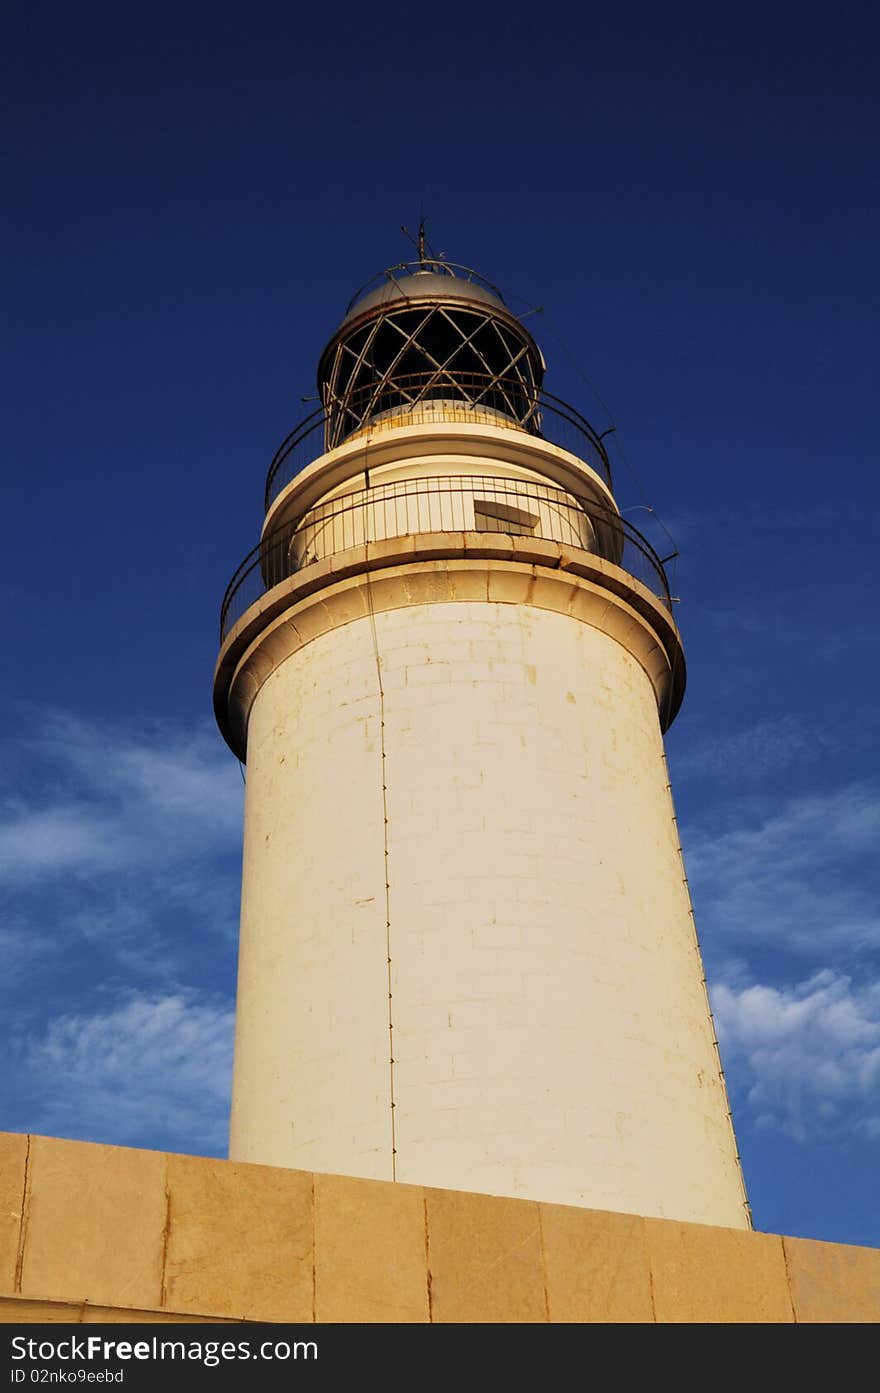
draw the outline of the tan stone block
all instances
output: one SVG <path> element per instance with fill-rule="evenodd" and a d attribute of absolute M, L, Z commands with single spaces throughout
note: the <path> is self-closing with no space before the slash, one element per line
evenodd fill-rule
<path fill-rule="evenodd" d="M 0 1324 L 59 1323 L 71 1324 L 80 1322 L 82 1306 L 74 1304 L 11 1298 L 0 1298 Z"/>
<path fill-rule="evenodd" d="M 571 600 L 569 612 L 573 618 L 594 628 L 605 630 L 605 618 L 614 606 L 608 595 L 594 586 L 581 582 Z"/>
<path fill-rule="evenodd" d="M 371 1323 L 416 1323 L 429 1321 L 424 1196 L 420 1187 L 329 1175 L 315 1175 L 316 1321 L 321 1322 Z"/>
<path fill-rule="evenodd" d="M 258 672 L 261 682 L 265 681 L 278 666 L 303 646 L 303 640 L 292 620 L 283 614 L 267 632 L 260 646 L 259 655 L 260 664 L 265 663 L 265 666 L 259 666 Z"/>
<path fill-rule="evenodd" d="M 364 544 L 360 544 L 334 554 L 328 559 L 332 565 L 332 574 L 334 583 L 360 574 L 364 570 L 365 560 Z"/>
<path fill-rule="evenodd" d="M 660 688 L 663 684 L 668 683 L 670 675 L 670 662 L 666 651 L 657 644 L 645 651 L 640 653 L 639 658 L 655 688 Z"/>
<path fill-rule="evenodd" d="M 0 1325 L 113 1325 L 179 1325 L 184 1322 L 188 1325 L 238 1325 L 236 1321 L 221 1321 L 217 1316 L 183 1315 L 176 1311 L 142 1311 L 127 1307 L 103 1307 L 67 1301 L 30 1301 L 23 1297 L 0 1297 Z"/>
<path fill-rule="evenodd" d="M 603 616 L 602 623 L 603 632 L 614 638 L 626 649 L 638 653 L 645 647 L 646 639 L 649 645 L 651 641 L 644 633 L 644 625 L 627 604 L 615 603 L 608 607 Z"/>
<path fill-rule="evenodd" d="M 539 1212 L 535 1202 L 432 1189 L 426 1191 L 426 1201 L 432 1321 L 439 1323 L 524 1323 L 543 1322 L 548 1320 L 543 1277 Z"/>
<path fill-rule="evenodd" d="M 372 572 L 370 579 L 370 593 L 371 607 L 374 614 L 408 607 L 419 600 L 412 593 L 412 574 L 409 569 L 400 567 Z M 425 562 L 425 566 L 430 567 L 438 563 Z"/>
<path fill-rule="evenodd" d="M 157 1311 L 86 1305 L 80 1309 L 79 1319 L 84 1323 L 141 1323 L 238 1324 L 242 1322 L 213 1316 L 202 1316 L 193 1314 L 168 1311 Z"/>
<path fill-rule="evenodd" d="M 783 1240 L 795 1317 L 799 1323 L 880 1323 L 880 1250 L 787 1237 Z"/>
<path fill-rule="evenodd" d="M 468 601 L 485 601 L 487 597 L 487 574 L 484 567 L 476 567 L 463 563 L 454 561 L 449 563 L 449 579 L 451 595 L 457 602 Z"/>
<path fill-rule="evenodd" d="M 309 597 L 296 606 L 290 615 L 288 621 L 295 630 L 301 645 L 305 645 L 335 627 L 333 617 L 329 612 L 323 599 Z"/>
<path fill-rule="evenodd" d="M 487 594 L 489 601 L 510 604 L 523 604 L 531 588 L 533 578 L 531 568 L 524 566 L 511 567 L 507 565 L 489 562 Z"/>
<path fill-rule="evenodd" d="M 472 531 L 468 530 L 462 533 L 466 555 L 473 559 L 494 559 L 502 561 L 511 558 L 513 549 L 511 538 L 503 534 L 495 534 Z"/>
<path fill-rule="evenodd" d="M 115 1305 L 153 1307 L 160 1305 L 166 1209 L 165 1188 L 165 1158 L 162 1153 L 39 1137 L 31 1137 L 28 1196 L 24 1222 L 24 1246 L 21 1285 L 23 1295 Z"/>
<path fill-rule="evenodd" d="M 280 660 L 279 643 L 279 629 L 281 641 L 281 650 L 285 645 L 293 651 L 301 644 L 298 634 L 291 624 L 288 616 L 283 616 L 276 620 L 261 635 L 259 641 L 252 644 L 246 655 L 246 669 L 249 677 L 256 679 L 258 689 L 272 673 Z M 241 665 L 237 671 L 242 671 Z"/>
<path fill-rule="evenodd" d="M 24 1134 L 0 1133 L 0 1291 L 9 1292 L 15 1290 L 29 1137 Z"/>
<path fill-rule="evenodd" d="M 457 551 L 463 552 L 465 547 L 465 532 L 451 530 L 435 532 L 421 532 L 417 534 L 414 555 L 419 562 L 444 558 Z"/>
<path fill-rule="evenodd" d="M 172 1311 L 273 1321 L 308 1321 L 312 1320 L 313 1252 L 312 1176 L 306 1172 L 178 1155 L 168 1155 L 169 1224 L 162 1306 Z"/>
<path fill-rule="evenodd" d="M 376 569 L 381 567 L 407 563 L 413 559 L 419 539 L 413 534 L 371 541 L 366 544 L 366 551 L 361 547 L 362 558 L 366 555 L 368 569 Z"/>
<path fill-rule="evenodd" d="M 512 540 L 512 554 L 515 561 L 554 568 L 558 568 L 561 548 L 557 542 L 549 541 L 534 537 L 514 536 Z"/>
<path fill-rule="evenodd" d="M 449 576 L 448 563 L 444 560 L 421 560 L 417 567 L 413 567 L 405 576 L 405 590 L 409 604 L 426 604 L 443 603 L 454 600 Z"/>
<path fill-rule="evenodd" d="M 648 1218 L 645 1223 L 654 1294 L 655 1316 L 658 1323 L 784 1323 L 793 1321 L 781 1238 L 774 1235 Z"/>
<path fill-rule="evenodd" d="M 536 567 L 528 603 L 538 609 L 545 609 L 559 613 L 567 613 L 574 602 L 580 584 L 565 573 L 549 571 L 545 568 Z"/>
<path fill-rule="evenodd" d="M 367 582 L 362 585 L 348 585 L 335 587 L 325 595 L 324 602 L 327 612 L 335 626 L 357 620 L 369 614 L 369 592 Z"/>
<path fill-rule="evenodd" d="M 331 584 L 338 579 L 333 563 L 333 557 L 326 557 L 311 563 L 305 568 L 297 572 L 293 579 L 295 583 L 294 593 L 298 598 L 304 598 L 310 594 Z"/>
<path fill-rule="evenodd" d="M 540 1208 L 549 1317 L 552 1322 L 613 1323 L 643 1323 L 654 1321 L 650 1271 L 643 1219 L 639 1216 L 541 1204 Z"/>
<path fill-rule="evenodd" d="M 598 555 L 566 544 L 560 550 L 559 568 L 591 581 L 602 580 L 604 573 L 605 564 Z"/>

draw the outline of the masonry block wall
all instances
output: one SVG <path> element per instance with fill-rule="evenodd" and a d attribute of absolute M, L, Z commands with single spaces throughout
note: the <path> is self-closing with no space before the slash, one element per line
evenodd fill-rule
<path fill-rule="evenodd" d="M 0 1320 L 4 1323 L 138 1321 L 399 1322 L 880 1322 L 880 1251 L 559 1205 L 16 1134 L 0 1134 Z"/>
<path fill-rule="evenodd" d="M 248 725 L 248 777 L 231 1155 L 237 1159 L 638 1212 L 748 1227 L 666 770 L 654 688 L 632 648 L 573 614 L 539 607 L 532 570 L 455 571 L 458 599 L 443 600 L 450 573 L 432 572 L 436 593 L 428 603 L 408 603 L 331 627 L 262 677 Z M 559 606 L 600 604 L 592 593 L 551 576 L 545 586 Z M 386 580 L 401 592 L 415 577 Z"/>

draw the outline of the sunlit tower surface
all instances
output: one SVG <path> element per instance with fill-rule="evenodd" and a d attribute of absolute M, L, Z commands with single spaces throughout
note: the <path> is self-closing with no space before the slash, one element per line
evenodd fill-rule
<path fill-rule="evenodd" d="M 318 362 L 320 407 L 283 442 L 269 470 L 262 538 L 236 572 L 224 599 L 214 707 L 226 741 L 247 767 L 241 927 L 230 1156 L 234 1159 L 748 1228 L 750 1223 L 672 803 L 662 737 L 682 702 L 686 670 L 662 562 L 618 510 L 603 442 L 579 413 L 543 390 L 544 362 L 537 344 L 494 287 L 469 270 L 430 258 L 420 245 L 419 260 L 384 273 L 356 297 Z"/>

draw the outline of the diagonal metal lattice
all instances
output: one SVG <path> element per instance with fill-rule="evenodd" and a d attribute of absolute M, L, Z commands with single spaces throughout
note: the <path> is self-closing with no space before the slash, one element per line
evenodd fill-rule
<path fill-rule="evenodd" d="M 501 324 L 493 307 L 444 303 L 418 304 L 409 299 L 381 307 L 372 322 L 356 324 L 338 337 L 325 368 L 322 393 L 326 414 L 326 446 L 330 449 L 383 412 L 410 407 L 432 397 L 450 398 L 499 411 L 526 429 L 538 430 L 537 405 L 541 367 L 528 333 L 516 333 L 515 322 Z"/>

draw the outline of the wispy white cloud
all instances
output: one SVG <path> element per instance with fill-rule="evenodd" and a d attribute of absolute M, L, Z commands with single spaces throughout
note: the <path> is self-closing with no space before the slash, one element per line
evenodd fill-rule
<path fill-rule="evenodd" d="M 713 1009 L 725 1060 L 732 1079 L 741 1079 L 757 1125 L 778 1127 L 797 1140 L 806 1141 L 817 1136 L 854 1134 L 880 1139 L 880 980 L 855 985 L 850 977 L 824 969 L 793 985 L 777 987 L 740 980 L 722 981 L 712 989 Z"/>
<path fill-rule="evenodd" d="M 136 843 L 128 839 L 128 828 L 115 822 L 112 816 L 97 814 L 85 803 L 70 803 L 66 806 L 47 809 L 10 801 L 3 808 L 3 824 L 0 828 L 0 879 L 16 882 L 74 870 L 92 872 L 120 869 L 137 855 Z"/>
<path fill-rule="evenodd" d="M 742 946 L 759 942 L 765 947 L 796 951 L 827 964 L 830 954 L 859 953 L 880 943 L 880 895 L 878 889 L 880 830 L 880 795 L 871 785 L 859 784 L 837 791 L 787 800 L 773 813 L 761 813 L 745 803 L 726 810 L 722 818 L 685 827 L 684 841 L 688 868 L 703 938 Z"/>
<path fill-rule="evenodd" d="M 52 949 L 52 937 L 44 928 L 30 922 L 26 916 L 6 911 L 0 922 L 0 958 L 3 964 L 3 980 L 7 991 L 19 990 L 22 982 L 26 980 L 36 961 Z"/>
<path fill-rule="evenodd" d="M 7 744 L 0 808 L 0 942 L 4 950 L 4 1055 L 15 1063 L 2 1081 L 3 1113 L 19 1129 L 194 1151 L 222 1152 L 226 1146 L 232 1025 L 233 946 L 238 918 L 242 787 L 238 770 L 216 733 L 205 726 L 193 730 L 174 725 L 100 726 L 59 712 L 30 711 L 28 738 Z"/>
<path fill-rule="evenodd" d="M 135 736 L 129 731 L 102 729 L 57 712 L 40 719 L 25 747 L 31 763 L 22 787 L 6 789 L 0 813 L 0 881 L 13 884 L 75 873 L 92 876 L 159 864 L 164 868 L 228 847 L 239 835 L 241 823 L 241 785 L 236 766 L 217 736 L 203 729 L 194 733 L 158 727 Z M 34 787 L 34 769 L 48 769 L 50 777 Z"/>
<path fill-rule="evenodd" d="M 828 756 L 836 746 L 827 732 L 810 726 L 797 716 L 787 715 L 779 718 L 762 720 L 740 730 L 719 732 L 708 738 L 690 730 L 686 745 L 670 754 L 670 764 L 676 781 L 706 779 L 729 781 L 734 778 L 738 785 L 758 785 L 786 768 L 809 765 Z"/>
<path fill-rule="evenodd" d="M 102 946 L 126 981 L 191 979 L 182 962 L 200 936 L 231 947 L 237 929 L 243 785 L 236 765 L 214 730 L 153 724 L 139 729 L 93 725 L 60 712 L 30 711 L 28 737 L 7 749 L 0 813 L 0 933 L 13 934 L 11 965 L 34 964 L 28 936 L 42 941 L 44 952 L 38 969 L 45 974 L 53 957 L 59 960 L 75 945 Z"/>
<path fill-rule="evenodd" d="M 227 1136 L 234 1011 L 230 1003 L 185 990 L 164 994 L 129 991 L 98 1012 L 64 1014 L 51 1022 L 40 1037 L 29 1040 L 22 1065 L 40 1102 L 29 1126 L 36 1131 L 125 1144 L 146 1144 L 190 1151 L 224 1152 Z"/>

